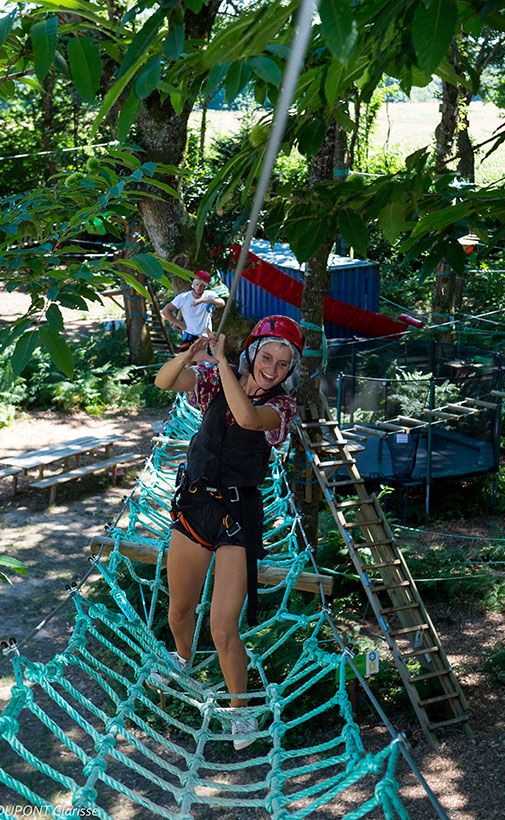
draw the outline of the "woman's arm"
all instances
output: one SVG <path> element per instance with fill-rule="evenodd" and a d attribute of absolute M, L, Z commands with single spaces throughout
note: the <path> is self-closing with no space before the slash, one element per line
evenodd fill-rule
<path fill-rule="evenodd" d="M 208 337 L 200 337 L 187 350 L 180 353 L 165 363 L 158 372 L 155 378 L 155 385 L 159 388 L 165 390 L 171 390 L 177 392 L 186 392 L 194 390 L 196 382 L 195 374 L 193 370 L 188 367 L 194 359 L 195 355 L 206 348 L 209 342 Z"/>
<path fill-rule="evenodd" d="M 263 431 L 275 430 L 280 427 L 281 421 L 279 414 L 273 407 L 265 406 L 254 406 L 242 388 L 224 353 L 225 336 L 221 334 L 218 340 L 210 342 L 212 353 L 218 364 L 220 378 L 227 403 L 237 424 L 244 429 Z"/>

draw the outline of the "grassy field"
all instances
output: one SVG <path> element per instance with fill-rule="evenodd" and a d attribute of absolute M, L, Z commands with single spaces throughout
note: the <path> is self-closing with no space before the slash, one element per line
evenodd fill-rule
<path fill-rule="evenodd" d="M 434 144 L 434 133 L 440 117 L 438 100 L 430 102 L 408 103 L 391 103 L 381 108 L 372 138 L 371 155 L 378 154 L 385 151 L 397 154 L 402 158 L 420 147 Z M 477 144 L 489 138 L 498 127 L 503 124 L 503 112 L 491 103 L 473 102 L 470 107 L 470 133 L 473 143 Z M 230 111 L 210 111 L 208 115 L 208 137 L 209 143 L 215 136 L 236 133 L 239 129 L 242 122 L 254 119 L 253 115 Z M 485 146 L 478 154 L 476 160 L 476 181 L 481 184 L 486 184 L 501 177 L 505 166 L 505 143 L 490 157 L 482 162 L 483 157 L 490 146 Z M 199 130 L 201 114 L 196 112 L 191 116 L 190 125 L 194 130 Z"/>

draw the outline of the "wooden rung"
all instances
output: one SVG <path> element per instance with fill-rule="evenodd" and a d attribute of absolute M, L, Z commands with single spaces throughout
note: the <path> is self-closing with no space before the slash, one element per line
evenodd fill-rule
<path fill-rule="evenodd" d="M 371 588 L 374 593 L 380 592 L 387 591 L 392 589 L 403 588 L 411 586 L 411 582 L 409 580 L 405 580 L 394 584 L 372 585 Z"/>
<path fill-rule="evenodd" d="M 498 398 L 505 398 L 505 392 L 503 391 L 497 390 L 493 390 L 491 391 L 490 391 L 492 396 L 494 396 Z"/>
<path fill-rule="evenodd" d="M 387 545 L 392 546 L 394 542 L 393 539 L 386 539 L 382 540 L 376 540 L 369 542 L 365 542 L 354 545 L 356 549 L 361 549 Z"/>
<path fill-rule="evenodd" d="M 427 654 L 433 654 L 439 651 L 439 646 L 434 646 L 415 650 L 410 652 L 402 653 L 403 658 L 409 658 Z"/>
<path fill-rule="evenodd" d="M 349 529 L 356 528 L 363 528 L 384 523 L 384 519 L 376 517 L 372 520 L 364 522 L 346 522 L 345 527 Z"/>
<path fill-rule="evenodd" d="M 387 437 L 387 433 L 379 430 L 376 428 L 366 427 L 359 425 L 355 425 L 354 428 L 358 433 L 365 434 L 368 436 L 372 435 L 383 439 Z"/>
<path fill-rule="evenodd" d="M 422 624 L 414 625 L 389 632 L 391 636 L 395 637 L 399 635 L 406 634 L 413 632 L 416 632 L 421 629 L 425 630 L 429 628 L 429 624 L 423 623 Z"/>
<path fill-rule="evenodd" d="M 419 603 L 412 602 L 408 604 L 394 607 L 383 608 L 380 610 L 382 614 L 392 614 L 401 611 L 405 611 L 411 609 L 420 607 Z"/>
<path fill-rule="evenodd" d="M 424 426 L 426 423 L 419 419 L 414 418 L 405 416 L 398 416 L 398 421 L 404 425 L 411 426 Z"/>
<path fill-rule="evenodd" d="M 352 466 L 357 462 L 353 459 L 349 459 L 347 460 L 321 461 L 317 466 L 323 468 L 327 467 L 348 466 Z"/>
<path fill-rule="evenodd" d="M 410 681 L 415 683 L 416 682 L 433 678 L 438 677 L 445 676 L 450 674 L 450 670 L 436 670 L 436 671 L 425 673 L 411 677 Z"/>
<path fill-rule="evenodd" d="M 468 415 L 473 415 L 478 412 L 476 409 L 466 406 L 459 404 L 455 404 L 449 403 L 443 406 L 455 412 L 456 412 L 463 416 Z"/>
<path fill-rule="evenodd" d="M 345 486 L 357 485 L 364 484 L 364 479 L 348 480 L 347 479 L 342 481 L 337 481 L 327 482 L 327 487 L 331 488 L 335 488 Z"/>
<path fill-rule="evenodd" d="M 448 413 L 444 411 L 436 409 L 431 410 L 424 410 L 423 413 L 424 414 L 438 418 L 449 419 L 453 419 L 451 420 L 457 419 L 459 414 L 457 415 L 453 413 Z"/>
<path fill-rule="evenodd" d="M 373 504 L 376 499 L 368 497 L 364 499 L 351 500 L 337 503 L 336 505 L 337 509 L 352 508 L 359 507 L 365 504 Z"/>
<path fill-rule="evenodd" d="M 393 422 L 387 421 L 376 421 L 375 424 L 378 427 L 388 431 L 397 432 L 404 432 L 404 426 Z"/>
<path fill-rule="evenodd" d="M 143 544 L 125 539 L 121 539 L 119 543 L 119 551 L 133 561 L 150 564 L 157 564 L 159 553 L 162 542 L 160 542 L 160 546 Z M 300 572 L 294 585 L 294 589 L 320 594 L 320 583 L 326 595 L 330 595 L 333 590 L 333 577 L 318 573 Z M 290 569 L 285 567 L 264 566 L 258 569 L 258 582 L 268 585 L 276 585 L 284 581 Z M 107 557 L 113 549 L 115 542 L 114 538 L 99 535 L 91 537 L 90 548 L 95 553 L 98 546 L 103 545 L 102 557 Z M 163 561 L 165 561 L 168 548 L 165 547 Z"/>
<path fill-rule="evenodd" d="M 367 441 L 367 437 L 356 433 L 350 430 L 341 430 L 341 434 L 342 434 L 344 438 L 347 438 L 353 441 L 358 441 L 363 442 Z"/>
<path fill-rule="evenodd" d="M 443 727 L 463 722 L 467 722 L 469 720 L 468 716 L 464 715 L 463 716 L 455 717 L 450 719 L 435 723 L 431 723 L 426 726 L 430 730 L 436 730 Z"/>
<path fill-rule="evenodd" d="M 473 398 L 468 398 L 464 400 L 464 404 L 471 406 L 473 405 L 480 408 L 491 409 L 496 409 L 497 405 L 495 402 L 491 402 Z"/>
<path fill-rule="evenodd" d="M 454 692 L 454 693 L 445 694 L 443 695 L 437 696 L 420 701 L 418 705 L 423 707 L 429 705 L 453 699 L 459 697 L 458 693 Z"/>
<path fill-rule="evenodd" d="M 401 564 L 401 559 L 393 559 L 393 560 L 367 564 L 364 564 L 364 570 L 368 572 L 370 570 L 380 569 L 386 567 L 391 567 L 396 566 Z"/>
<path fill-rule="evenodd" d="M 308 422 L 300 422 L 299 426 L 303 429 L 313 429 L 319 427 L 338 427 L 338 421 L 333 420 L 318 419 L 320 420 Z"/>

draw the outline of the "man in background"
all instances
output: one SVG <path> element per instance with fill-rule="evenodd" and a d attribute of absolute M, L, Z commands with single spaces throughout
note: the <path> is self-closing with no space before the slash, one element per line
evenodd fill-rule
<path fill-rule="evenodd" d="M 182 331 L 181 343 L 177 346 L 179 351 L 186 351 L 196 339 L 203 335 L 208 335 L 212 330 L 212 313 L 215 307 L 223 307 L 226 302 L 214 291 L 205 287 L 210 283 L 210 274 L 203 270 L 198 270 L 192 283 L 191 290 L 177 294 L 161 311 L 162 316 L 171 324 Z M 177 318 L 178 311 L 182 312 L 182 320 Z"/>

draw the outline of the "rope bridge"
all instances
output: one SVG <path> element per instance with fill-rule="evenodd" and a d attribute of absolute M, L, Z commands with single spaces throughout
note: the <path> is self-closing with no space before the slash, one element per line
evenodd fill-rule
<path fill-rule="evenodd" d="M 334 625 L 321 583 L 319 596 L 304 596 L 295 588 L 300 572 L 317 569 L 290 493 L 280 455 L 276 453 L 263 491 L 265 510 L 265 568 L 284 568 L 279 583 L 259 590 L 263 622 L 250 629 L 242 612 L 241 633 L 249 660 L 248 716 L 255 715 L 259 723 L 256 743 L 243 752 L 233 752 L 228 712 L 229 699 L 210 637 L 208 621 L 212 583 L 212 565 L 197 609 L 193 659 L 188 671 L 176 666 L 159 634 L 166 626 L 167 593 L 163 557 L 170 535 L 169 507 L 177 470 L 187 442 L 200 423 L 200 415 L 179 397 L 165 433 L 114 524 L 108 526 L 105 541 L 113 540 L 108 563 L 103 560 L 104 546 L 92 560 L 91 571 L 100 570 L 107 592 L 106 603 L 97 599 L 97 587 L 83 595 L 84 579 L 74 585 L 70 595 L 75 605 L 75 624 L 65 649 L 46 664 L 36 663 L 9 646 L 15 679 L 9 702 L 0 717 L 0 783 L 49 816 L 61 816 L 61 806 L 68 808 L 64 816 L 134 817 L 198 818 L 236 816 L 240 808 L 259 818 L 303 818 L 317 815 L 320 808 L 337 800 L 339 816 L 354 820 L 378 808 L 384 818 L 409 818 L 400 798 L 394 769 L 401 754 L 423 786 L 439 817 L 446 817 L 409 754 L 403 735 L 397 735 L 375 700 Z M 352 668 L 393 737 L 379 752 L 365 751 L 346 691 L 346 678 Z M 125 540 L 157 554 L 151 566 L 133 561 L 119 550 Z M 161 703 L 146 683 L 154 667 L 168 678 Z M 10 816 L 4 806 L 0 816 Z"/>

